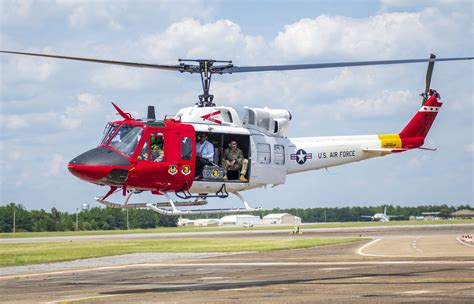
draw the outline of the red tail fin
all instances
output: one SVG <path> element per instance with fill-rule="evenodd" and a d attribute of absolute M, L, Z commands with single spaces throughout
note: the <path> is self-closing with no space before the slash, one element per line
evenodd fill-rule
<path fill-rule="evenodd" d="M 427 101 L 423 105 L 415 115 L 401 132 L 399 135 L 402 140 L 403 147 L 408 149 L 417 148 L 423 145 L 425 138 L 429 131 L 442 105 L 442 103 L 438 100 L 439 96 L 436 92 L 434 92 Z"/>

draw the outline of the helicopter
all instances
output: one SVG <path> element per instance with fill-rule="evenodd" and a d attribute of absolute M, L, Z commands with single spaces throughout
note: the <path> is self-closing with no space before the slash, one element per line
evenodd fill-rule
<path fill-rule="evenodd" d="M 102 139 L 97 147 L 81 154 L 69 162 L 68 169 L 75 176 L 84 181 L 109 188 L 105 195 L 96 197 L 96 201 L 112 208 L 147 208 L 164 215 L 174 215 L 251 212 L 261 210 L 261 207 L 252 207 L 241 195 L 242 191 L 271 185 L 276 186 L 285 183 L 287 175 L 312 170 L 318 170 L 416 149 L 437 150 L 423 147 L 425 139 L 443 103 L 438 92 L 430 87 L 435 62 L 470 60 L 474 57 L 438 58 L 433 54 L 427 59 L 411 59 L 259 66 L 236 66 L 230 61 L 207 59 L 179 59 L 177 65 L 164 65 L 12 51 L 0 51 L 1 53 L 52 58 L 172 71 L 183 73 L 200 74 L 203 92 L 194 106 L 182 108 L 175 115 L 157 119 L 154 107 L 149 105 L 147 118 L 136 118 L 112 103 L 122 120 L 107 122 Z M 391 134 L 321 137 L 287 137 L 292 115 L 287 109 L 254 108 L 246 107 L 238 110 L 232 107 L 215 105 L 210 89 L 212 76 L 226 74 L 366 66 L 419 63 L 427 62 L 426 85 L 423 93 L 421 106 L 401 132 Z M 188 209 L 184 210 L 177 207 L 206 205 L 208 198 L 227 198 L 232 193 L 244 204 L 243 208 Z M 224 170 L 225 154 L 231 149 L 230 142 L 237 144 L 249 166 L 243 174 L 239 170 Z M 212 144 L 212 157 L 202 169 L 198 164 L 201 156 L 196 147 L 202 138 Z M 165 197 L 165 202 L 145 203 L 129 203 L 131 195 L 147 192 Z M 120 191 L 124 199 L 123 203 L 114 203 L 108 198 Z M 161 154 L 153 156 L 157 145 Z M 173 199 L 169 194 L 174 194 L 180 201 Z"/>

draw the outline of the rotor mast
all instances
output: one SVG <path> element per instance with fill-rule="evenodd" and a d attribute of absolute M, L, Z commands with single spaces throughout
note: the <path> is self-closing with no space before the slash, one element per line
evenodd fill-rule
<path fill-rule="evenodd" d="M 233 67 L 232 61 L 228 61 L 207 59 L 178 59 L 182 68 L 181 72 L 190 72 L 190 68 L 194 67 L 195 72 L 199 72 L 201 76 L 201 80 L 202 84 L 203 94 L 198 96 L 199 100 L 196 104 L 199 107 L 211 107 L 216 105 L 213 102 L 214 95 L 209 93 L 211 84 L 212 74 L 215 72 L 220 73 L 218 72 L 224 69 Z M 219 66 L 214 66 L 214 63 L 227 63 L 227 65 Z M 196 62 L 200 65 L 189 65 L 184 62 Z"/>

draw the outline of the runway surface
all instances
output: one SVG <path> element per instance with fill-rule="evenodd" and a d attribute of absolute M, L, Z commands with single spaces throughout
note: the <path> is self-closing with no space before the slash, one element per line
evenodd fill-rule
<path fill-rule="evenodd" d="M 346 302 L 351 303 L 370 302 L 471 303 L 474 298 L 474 248 L 462 243 L 456 239 L 460 235 L 474 232 L 473 225 L 461 225 L 449 228 L 421 227 L 385 229 L 351 230 L 344 229 L 337 232 L 305 232 L 303 236 L 292 237 L 313 237 L 328 234 L 332 237 L 356 233 L 372 238 L 355 243 L 297 250 L 287 250 L 259 253 L 250 253 L 205 257 L 180 257 L 149 263 L 134 263 L 130 260 L 125 264 L 90 268 L 52 270 L 47 273 L 23 273 L 0 276 L 0 291 L 3 303 L 47 302 L 51 303 L 68 302 L 92 303 L 157 302 L 181 303 L 264 302 L 280 303 L 295 302 Z M 281 238 L 289 238 L 288 234 L 281 232 Z M 218 234 L 213 237 L 230 237 L 225 234 Z M 254 234 L 239 234 L 248 237 Z"/>

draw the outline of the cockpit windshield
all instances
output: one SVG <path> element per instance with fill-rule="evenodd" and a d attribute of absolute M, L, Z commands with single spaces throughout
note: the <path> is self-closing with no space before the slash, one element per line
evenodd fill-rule
<path fill-rule="evenodd" d="M 123 124 L 113 138 L 111 140 L 108 145 L 120 151 L 126 155 L 130 157 L 133 153 L 142 135 L 143 131 L 142 127 Z"/>
<path fill-rule="evenodd" d="M 105 143 L 114 132 L 117 128 L 119 125 L 119 123 L 111 123 L 109 122 L 104 129 L 103 136 L 102 141 L 101 139 L 100 145 L 106 144 Z"/>

